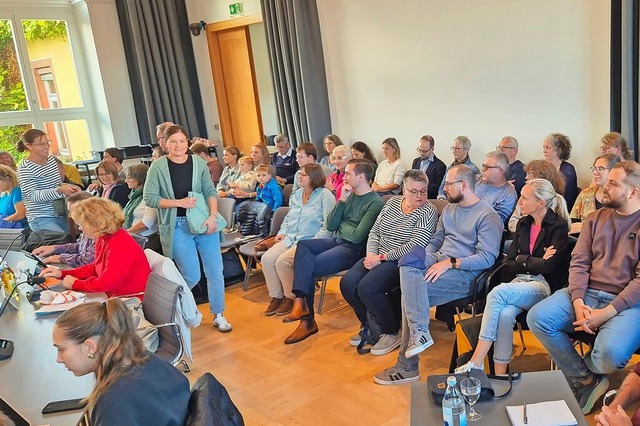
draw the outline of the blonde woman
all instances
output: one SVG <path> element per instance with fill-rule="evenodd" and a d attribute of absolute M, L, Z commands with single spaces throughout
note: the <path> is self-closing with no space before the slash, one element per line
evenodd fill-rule
<path fill-rule="evenodd" d="M 382 143 L 382 151 L 385 158 L 378 166 L 376 170 L 374 181 L 371 188 L 381 196 L 399 193 L 405 171 L 406 171 L 406 166 L 400 157 L 401 154 L 399 144 L 395 138 L 387 138 Z"/>

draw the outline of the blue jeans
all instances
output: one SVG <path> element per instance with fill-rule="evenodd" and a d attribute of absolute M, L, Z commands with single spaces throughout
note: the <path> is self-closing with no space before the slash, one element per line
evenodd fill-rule
<path fill-rule="evenodd" d="M 294 260 L 294 270 L 293 293 L 298 297 L 304 297 L 312 318 L 314 315 L 314 298 L 316 277 L 333 274 L 350 268 L 360 259 L 364 257 L 365 243 L 355 244 L 343 239 L 335 238 L 326 238 L 303 240 L 298 242 Z"/>
<path fill-rule="evenodd" d="M 221 313 L 225 310 L 223 266 L 220 248 L 220 236 L 218 232 L 211 234 L 191 234 L 186 217 L 177 217 L 173 238 L 173 259 L 189 288 L 194 287 L 200 279 L 200 267 L 198 259 L 198 254 L 202 260 L 204 272 L 207 279 L 207 284 L 210 312 L 215 313 Z"/>
<path fill-rule="evenodd" d="M 625 367 L 633 353 L 640 345 L 640 306 L 636 305 L 619 313 L 601 325 L 592 350 L 582 359 L 573 346 L 567 333 L 574 331 L 575 314 L 568 289 L 564 288 L 534 306 L 528 313 L 527 322 L 531 330 L 548 351 L 556 364 L 567 377 L 574 379 L 583 379 L 589 377 L 592 373 L 607 374 Z M 617 296 L 603 291 L 588 289 L 584 299 L 585 304 L 597 309 L 606 307 Z"/>
<path fill-rule="evenodd" d="M 512 282 L 500 284 L 488 294 L 479 335 L 479 340 L 494 341 L 494 361 L 503 364 L 508 363 L 512 360 L 513 340 L 513 329 L 517 315 L 530 308 L 550 295 L 550 287 L 542 275 L 531 276 L 520 273 Z"/>
<path fill-rule="evenodd" d="M 65 233 L 69 233 L 67 219 L 64 217 L 39 217 L 28 221 L 31 230 L 36 231 L 47 230 L 55 232 Z"/>
<path fill-rule="evenodd" d="M 434 282 L 427 283 L 424 276 L 428 268 L 439 261 L 445 259 L 443 255 L 427 254 L 424 269 L 408 266 L 400 266 L 401 297 L 403 314 L 402 336 L 398 364 L 402 368 L 409 370 L 418 370 L 418 356 L 407 359 L 404 354 L 408 345 L 409 336 L 411 331 L 417 329 L 428 332 L 430 319 L 430 308 L 469 296 L 471 292 L 471 284 L 480 271 L 470 271 L 455 269 L 448 269 Z"/>

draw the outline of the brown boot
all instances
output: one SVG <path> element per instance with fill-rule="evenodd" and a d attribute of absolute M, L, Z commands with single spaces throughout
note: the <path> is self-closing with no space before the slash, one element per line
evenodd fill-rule
<path fill-rule="evenodd" d="M 282 303 L 285 298 L 274 298 L 276 297 L 272 298 L 270 303 L 265 313 L 266 316 L 270 316 L 274 315 Z"/>
<path fill-rule="evenodd" d="M 294 302 L 294 299 L 290 299 L 286 297 L 282 300 L 282 301 L 280 305 L 277 309 L 275 313 L 276 315 L 280 316 L 284 315 L 288 315 L 292 310 Z"/>
<path fill-rule="evenodd" d="M 318 328 L 317 324 L 313 318 L 307 319 L 302 319 L 298 327 L 290 336 L 285 339 L 284 344 L 293 344 L 301 341 L 318 332 Z"/>
<path fill-rule="evenodd" d="M 305 298 L 300 297 L 296 297 L 293 302 L 293 306 L 290 314 L 284 317 L 282 321 L 283 323 L 287 323 L 297 321 L 301 319 L 305 316 L 309 315 L 309 310 L 306 304 Z"/>

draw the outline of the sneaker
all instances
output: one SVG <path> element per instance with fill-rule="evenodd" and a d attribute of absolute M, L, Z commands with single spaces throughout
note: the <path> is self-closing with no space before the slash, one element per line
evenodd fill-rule
<path fill-rule="evenodd" d="M 412 370 L 408 371 L 400 368 L 398 366 L 394 366 L 385 370 L 374 375 L 374 382 L 381 385 L 389 385 L 407 383 L 415 382 L 420 380 L 420 376 L 418 370 Z"/>
<path fill-rule="evenodd" d="M 470 361 L 460 366 L 455 369 L 454 374 L 467 373 L 474 369 L 483 370 L 485 366 L 478 366 L 473 363 L 473 362 Z"/>
<path fill-rule="evenodd" d="M 422 330 L 417 329 L 411 331 L 409 339 L 408 346 L 405 353 L 405 358 L 410 358 L 422 352 L 429 347 L 434 344 L 434 342 L 429 332 L 422 331 Z"/>
<path fill-rule="evenodd" d="M 213 323 L 214 327 L 215 327 L 221 332 L 226 333 L 231 331 L 232 330 L 232 326 L 227 320 L 221 313 L 217 313 L 215 317 Z"/>
<path fill-rule="evenodd" d="M 360 329 L 360 330 L 357 334 L 353 335 L 349 340 L 349 345 L 353 347 L 357 347 L 360 343 L 362 340 L 362 336 L 363 332 L 368 335 L 369 331 L 367 327 L 364 327 Z"/>
<path fill-rule="evenodd" d="M 585 385 L 578 381 L 573 384 L 575 391 L 576 397 L 583 413 L 586 415 L 590 413 L 593 408 L 595 402 L 601 398 L 607 391 L 609 386 L 609 381 L 606 375 L 597 374 L 593 374 L 591 383 Z"/>
<path fill-rule="evenodd" d="M 284 297 L 282 301 L 282 302 L 278 308 L 275 313 L 279 316 L 288 315 L 292 311 L 294 300 L 286 297 Z"/>
<path fill-rule="evenodd" d="M 401 342 L 401 337 L 399 332 L 395 334 L 381 334 L 379 339 L 377 343 L 372 347 L 370 353 L 377 356 L 387 354 L 399 347 Z"/>
<path fill-rule="evenodd" d="M 267 316 L 271 316 L 275 315 L 277 310 L 281 305 L 283 301 L 283 298 L 274 298 L 276 297 L 272 298 L 265 312 L 266 317 Z"/>

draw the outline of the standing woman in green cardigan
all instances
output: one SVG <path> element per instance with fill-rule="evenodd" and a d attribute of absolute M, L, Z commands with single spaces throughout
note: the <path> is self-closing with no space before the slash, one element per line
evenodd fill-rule
<path fill-rule="evenodd" d="M 199 253 L 207 281 L 210 310 L 214 315 L 214 325 L 220 332 L 229 332 L 233 328 L 223 315 L 225 306 L 223 268 L 220 246 L 220 239 L 217 218 L 217 194 L 213 184 L 205 161 L 198 156 L 188 154 L 188 136 L 185 129 L 177 125 L 171 125 L 164 132 L 167 155 L 153 162 L 148 172 L 144 188 L 144 201 L 147 206 L 158 209 L 158 221 L 161 241 L 164 255 L 173 259 L 189 287 L 195 286 L 200 278 Z M 209 206 L 210 215 L 203 224 L 208 228 L 205 234 L 191 234 L 186 215 L 187 210 L 195 207 L 196 199 L 188 196 L 190 191 L 201 193 Z"/>

